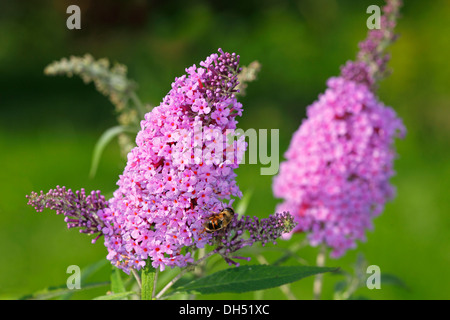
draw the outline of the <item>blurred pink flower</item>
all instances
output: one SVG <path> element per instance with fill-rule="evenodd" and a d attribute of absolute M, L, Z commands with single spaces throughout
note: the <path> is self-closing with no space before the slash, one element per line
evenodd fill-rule
<path fill-rule="evenodd" d="M 274 180 L 273 190 L 275 195 L 285 201 L 276 208 L 276 212 L 289 211 L 295 218 L 297 225 L 293 232 L 308 232 L 311 245 L 325 244 L 333 249 L 332 256 L 336 257 L 342 255 L 347 249 L 356 247 L 355 240 L 365 240 L 365 229 L 372 229 L 372 219 L 383 211 L 385 202 L 393 197 L 394 190 L 388 181 L 393 174 L 393 161 L 396 155 L 393 149 L 394 137 L 404 137 L 405 129 L 401 121 L 392 109 L 383 105 L 365 85 L 337 77 L 328 80 L 328 89 L 307 110 L 308 117 L 294 134 L 289 148 L 285 154 L 286 160 L 280 166 L 280 173 Z"/>
<path fill-rule="evenodd" d="M 320 95 L 318 100 L 307 108 L 307 118 L 294 134 L 289 147 L 285 155 L 286 161 L 280 165 L 280 173 L 274 178 L 273 189 L 274 195 L 285 200 L 276 207 L 276 212 L 289 211 L 298 223 L 293 232 L 307 232 L 310 244 L 314 246 L 322 243 L 331 248 L 331 257 L 339 257 L 351 248 L 355 248 L 357 240 L 365 241 L 365 231 L 373 228 L 372 219 L 383 211 L 385 203 L 394 197 L 394 189 L 388 180 L 394 175 L 393 162 L 396 155 L 394 148 L 394 139 L 405 135 L 405 127 L 392 108 L 386 106 L 378 100 L 373 92 L 379 80 L 386 75 L 386 64 L 390 57 L 384 53 L 386 46 L 396 39 L 393 30 L 401 2 L 397 0 L 388 0 L 381 21 L 381 30 L 370 30 L 366 40 L 360 43 L 357 60 L 348 62 L 342 67 L 340 76 L 328 79 L 326 92 Z"/>

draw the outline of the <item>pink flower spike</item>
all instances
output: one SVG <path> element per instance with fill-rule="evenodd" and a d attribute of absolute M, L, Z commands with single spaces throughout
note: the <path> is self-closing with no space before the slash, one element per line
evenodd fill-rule
<path fill-rule="evenodd" d="M 242 196 L 236 184 L 234 171 L 238 166 L 238 162 L 228 163 L 219 167 L 213 163 L 223 163 L 225 153 L 223 139 L 205 139 L 205 130 L 208 129 L 208 135 L 224 132 L 228 129 L 235 129 L 237 122 L 230 114 L 231 109 L 242 112 L 242 105 L 238 103 L 234 94 L 237 80 L 239 56 L 221 52 L 208 57 L 205 61 L 186 69 L 187 75 L 176 78 L 170 91 L 161 104 L 146 114 L 136 140 L 138 146 L 129 153 L 127 165 L 117 184 L 119 186 L 109 204 L 110 211 L 106 211 L 109 235 L 105 237 L 105 244 L 109 252 L 118 253 L 107 255 L 112 263 L 127 272 L 132 268 L 138 269 L 145 265 L 145 258 L 150 258 L 153 267 L 163 269 L 167 267 L 184 266 L 193 261 L 189 251 L 183 254 L 183 248 L 203 247 L 212 236 L 203 231 L 202 224 L 213 208 L 225 208 L 221 200 Z M 223 150 L 223 155 L 218 152 L 213 154 L 214 159 L 208 164 L 204 162 L 204 149 L 213 150 Z M 245 148 L 241 148 L 239 156 L 242 158 Z M 220 193 L 212 192 L 220 187 Z"/>

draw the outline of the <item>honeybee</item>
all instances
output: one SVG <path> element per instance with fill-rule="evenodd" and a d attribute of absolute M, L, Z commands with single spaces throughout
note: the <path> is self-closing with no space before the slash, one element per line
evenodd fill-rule
<path fill-rule="evenodd" d="M 222 229 L 226 228 L 233 218 L 235 213 L 233 209 L 229 207 L 228 207 L 219 212 L 220 213 L 215 213 L 207 218 L 207 221 L 203 224 L 204 228 L 203 232 L 212 233 Z"/>

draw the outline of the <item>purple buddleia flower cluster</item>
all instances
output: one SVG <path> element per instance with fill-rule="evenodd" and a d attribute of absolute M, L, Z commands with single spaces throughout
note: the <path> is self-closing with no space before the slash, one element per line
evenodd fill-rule
<path fill-rule="evenodd" d="M 208 244 L 216 247 L 212 253 L 218 253 L 231 263 L 236 264 L 230 255 L 241 248 L 259 242 L 263 244 L 274 241 L 283 233 L 292 231 L 294 224 L 292 216 L 287 213 L 273 215 L 266 219 L 234 217 L 233 221 L 225 228 L 221 228 L 219 239 L 216 232 L 206 232 L 205 223 L 217 211 L 223 210 L 227 201 L 230 207 L 236 197 L 241 197 L 242 193 L 236 183 L 234 170 L 238 167 L 247 146 L 244 137 L 234 133 L 237 123 L 236 117 L 242 115 L 242 106 L 236 99 L 237 76 L 240 71 L 238 55 L 226 53 L 219 49 L 219 54 L 213 54 L 200 63 L 200 68 L 195 65 L 185 70 L 187 74 L 175 79 L 171 89 L 159 106 L 146 114 L 136 139 L 137 146 L 128 154 L 127 164 L 117 183 L 119 187 L 108 202 L 98 191 L 86 196 L 83 190 L 75 193 L 60 187 L 39 195 L 33 191 L 28 202 L 40 213 L 45 207 L 64 214 L 69 228 L 79 227 L 83 233 L 99 233 L 94 241 L 103 235 L 108 252 L 107 258 L 116 266 L 129 273 L 132 268 L 138 270 L 150 262 L 153 268 L 183 267 L 194 262 L 192 252 Z"/>
<path fill-rule="evenodd" d="M 64 214 L 68 228 L 80 228 L 80 233 L 91 234 L 99 233 L 96 238 L 92 240 L 94 244 L 102 234 L 102 230 L 105 226 L 103 222 L 103 211 L 107 208 L 108 204 L 104 196 L 100 194 L 100 191 L 93 191 L 87 196 L 84 189 L 78 190 L 74 193 L 71 189 L 67 189 L 63 187 L 58 186 L 54 189 L 50 189 L 45 195 L 42 190 L 40 194 L 33 192 L 26 196 L 28 200 L 28 204 L 34 207 L 37 212 L 41 212 L 46 208 L 56 211 L 57 214 Z"/>
<path fill-rule="evenodd" d="M 306 232 L 311 245 L 324 244 L 331 249 L 331 257 L 341 257 L 348 249 L 356 247 L 356 240 L 366 240 L 365 231 L 373 228 L 372 219 L 383 211 L 385 203 L 394 197 L 394 189 L 389 180 L 394 175 L 393 162 L 396 156 L 393 139 L 405 136 L 405 127 L 392 108 L 386 106 L 378 100 L 373 91 L 381 73 L 385 71 L 387 56 L 382 53 L 381 49 L 394 38 L 392 30 L 398 13 L 399 1 L 390 0 L 384 10 L 385 14 L 382 19 L 381 30 L 369 30 L 368 39 L 361 44 L 357 61 L 348 63 L 342 69 L 341 76 L 330 78 L 327 82 L 327 88 L 317 101 L 307 108 L 307 117 L 293 136 L 289 147 L 285 155 L 286 161 L 281 164 L 279 175 L 274 178 L 273 191 L 275 196 L 285 200 L 277 206 L 276 211 L 289 211 L 298 223 L 293 232 Z"/>
<path fill-rule="evenodd" d="M 233 170 L 237 168 L 246 148 L 245 139 L 230 142 L 228 134 L 232 134 L 237 125 L 236 116 L 242 115 L 242 105 L 237 101 L 235 96 L 239 66 L 239 55 L 226 53 L 219 49 L 219 54 L 212 54 L 205 61 L 186 69 L 187 74 L 175 79 L 171 89 L 159 106 L 146 114 L 136 139 L 137 146 L 129 153 L 126 167 L 118 182 L 119 187 L 110 201 L 104 220 L 105 244 L 109 252 L 107 258 L 113 263 L 127 272 L 130 268 L 141 269 L 149 258 L 154 268 L 183 267 L 194 260 L 189 249 L 203 247 L 212 236 L 202 231 L 205 218 L 213 211 L 220 211 L 224 207 L 223 200 L 227 201 L 230 206 L 232 201 L 231 197 L 242 197 L 235 180 L 236 175 Z"/>
<path fill-rule="evenodd" d="M 292 231 L 296 224 L 292 215 L 287 212 L 271 214 L 268 218 L 262 218 L 247 216 L 243 216 L 239 218 L 235 216 L 230 224 L 224 230 L 220 230 L 213 233 L 214 237 L 210 240 L 210 244 L 216 247 L 215 252 L 219 254 L 231 265 L 240 265 L 232 259 L 237 259 L 250 260 L 246 257 L 233 256 L 232 254 L 244 247 L 251 246 L 256 243 L 260 243 L 263 246 L 268 243 L 276 244 L 276 240 L 283 235 Z"/>

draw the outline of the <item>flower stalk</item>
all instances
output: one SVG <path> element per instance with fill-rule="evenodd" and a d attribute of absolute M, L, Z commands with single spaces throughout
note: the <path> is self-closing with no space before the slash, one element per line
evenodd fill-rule
<path fill-rule="evenodd" d="M 313 285 L 313 290 L 314 300 L 320 300 L 322 290 L 323 280 L 323 275 L 324 274 L 320 273 L 315 276 L 315 277 Z M 323 267 L 325 265 L 326 251 L 326 247 L 325 245 L 321 245 L 319 249 L 319 253 L 318 253 L 316 261 L 316 265 L 319 267 Z"/>

